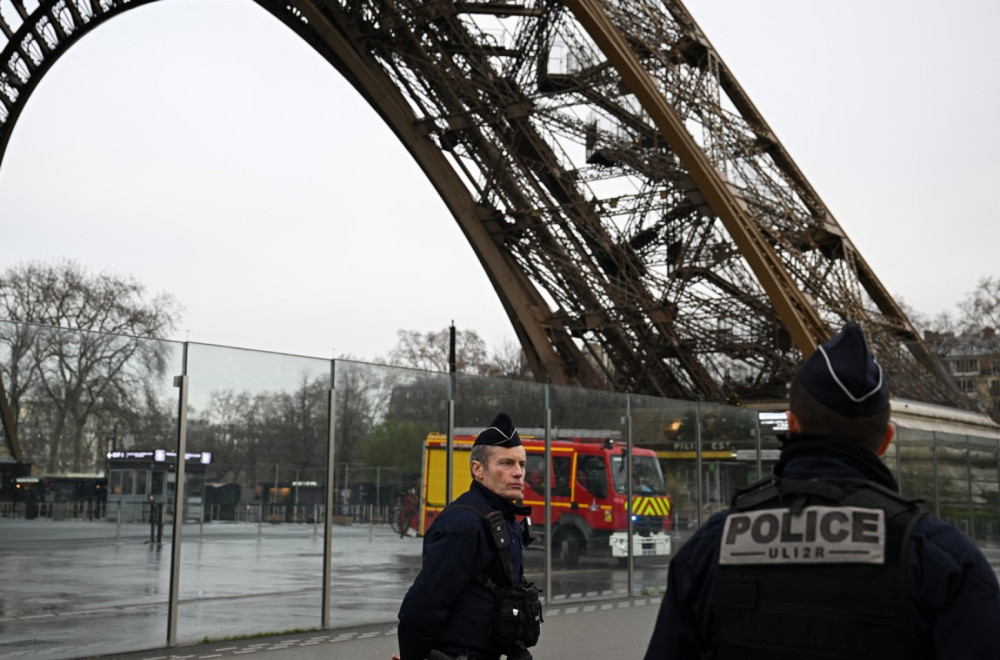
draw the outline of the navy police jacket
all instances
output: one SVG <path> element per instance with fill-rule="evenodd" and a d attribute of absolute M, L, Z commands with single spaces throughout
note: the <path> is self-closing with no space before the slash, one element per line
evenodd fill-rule
<path fill-rule="evenodd" d="M 488 567 L 496 552 L 482 519 L 470 510 L 449 507 L 434 520 L 423 540 L 422 568 L 403 600 L 398 614 L 399 622 L 397 632 L 401 660 L 423 660 L 433 648 L 454 656 L 467 649 L 481 655 L 500 656 L 489 634 L 495 611 L 494 595 L 475 579 Z M 518 506 L 473 481 L 471 489 L 454 500 L 473 505 L 485 514 L 497 510 L 503 513 L 508 526 L 514 575 L 521 577 L 523 544 L 516 516 L 530 514 L 530 508 Z"/>
<path fill-rule="evenodd" d="M 907 649 L 901 649 L 901 656 L 983 660 L 1000 658 L 1000 588 L 996 576 L 978 548 L 962 532 L 932 516 L 924 515 L 916 524 L 905 552 Z M 680 550 L 670 564 L 666 591 L 646 654 L 645 659 L 698 660 L 712 649 L 711 632 L 715 574 L 726 511 L 715 514 Z M 802 457 L 790 460 L 784 468 L 783 478 L 797 480 L 822 479 L 864 479 L 864 474 L 846 462 L 833 457 Z"/>

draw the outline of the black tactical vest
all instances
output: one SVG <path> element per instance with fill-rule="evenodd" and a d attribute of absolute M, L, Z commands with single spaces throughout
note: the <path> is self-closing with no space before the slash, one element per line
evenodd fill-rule
<path fill-rule="evenodd" d="M 506 522 L 501 512 L 495 511 L 485 514 L 473 505 L 461 502 L 453 502 L 447 507 L 466 509 L 479 515 L 496 552 L 486 570 L 476 578 L 478 583 L 493 593 L 496 603 L 493 622 L 489 633 L 508 660 L 531 660 L 532 655 L 527 649 L 537 644 L 540 634 L 540 626 L 543 621 L 539 589 L 531 582 L 524 580 L 522 559 L 520 575 L 514 575 L 511 553 L 511 541 L 508 535 Z M 522 548 L 531 543 L 530 526 L 525 519 L 521 526 Z"/>
<path fill-rule="evenodd" d="M 881 486 L 862 480 L 825 480 L 795 481 L 773 478 L 736 494 L 724 527 L 716 575 L 711 628 L 715 656 L 718 660 L 867 659 L 887 660 L 920 657 L 906 650 L 905 551 L 911 531 L 922 514 L 917 503 Z"/>

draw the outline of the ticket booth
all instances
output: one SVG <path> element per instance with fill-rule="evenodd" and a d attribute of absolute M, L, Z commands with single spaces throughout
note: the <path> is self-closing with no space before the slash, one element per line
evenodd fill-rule
<path fill-rule="evenodd" d="M 149 522 L 152 516 L 161 515 L 167 520 L 171 520 L 177 508 L 175 503 L 177 454 L 172 451 L 158 449 L 149 451 L 115 451 L 107 453 L 108 465 L 107 519 L 125 522 Z M 183 521 L 196 523 L 202 519 L 206 471 L 212 459 L 210 452 L 185 454 L 185 504 L 182 508 Z"/>

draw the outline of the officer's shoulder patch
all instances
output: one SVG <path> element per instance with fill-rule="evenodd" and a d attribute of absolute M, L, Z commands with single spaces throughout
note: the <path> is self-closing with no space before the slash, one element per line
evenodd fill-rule
<path fill-rule="evenodd" d="M 719 563 L 723 565 L 856 563 L 884 564 L 887 533 L 884 510 L 874 508 L 850 507 L 810 506 L 795 515 L 787 509 L 767 509 L 730 513 L 726 519 L 721 540 Z"/>

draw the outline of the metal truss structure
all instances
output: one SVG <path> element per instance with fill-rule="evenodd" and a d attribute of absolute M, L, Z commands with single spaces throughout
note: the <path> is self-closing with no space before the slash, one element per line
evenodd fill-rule
<path fill-rule="evenodd" d="M 864 326 L 896 396 L 963 407 L 962 396 L 791 158 L 681 2 L 633 0 L 256 0 L 334 65 L 394 131 L 444 199 L 491 279 L 538 379 L 678 398 L 724 401 L 782 398 L 800 360 L 849 319 Z M 112 16 L 151 0 L 0 0 L 4 44 L 0 66 L 0 157 L 20 111 L 39 77 L 79 36 Z"/>

